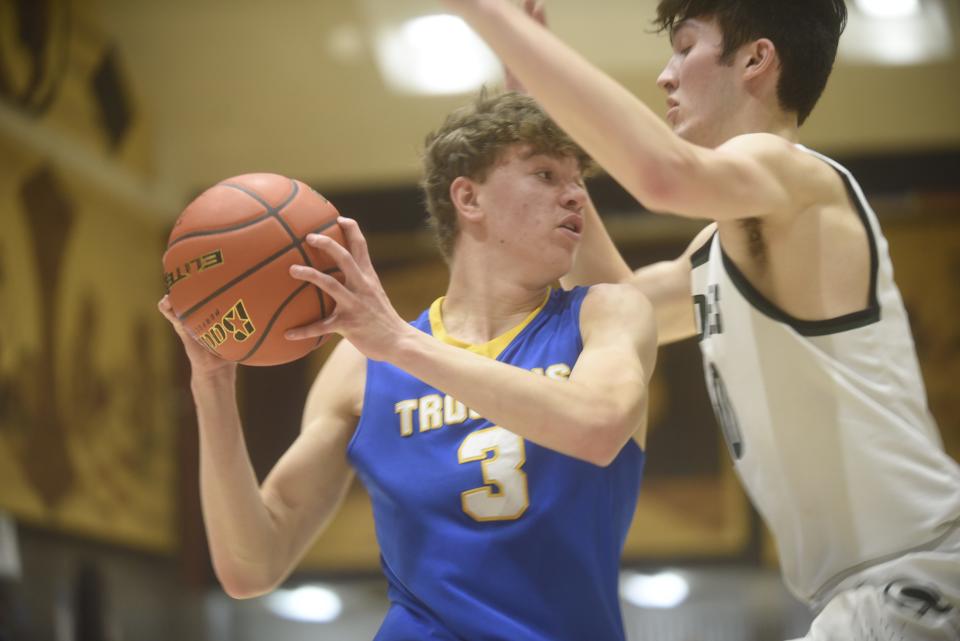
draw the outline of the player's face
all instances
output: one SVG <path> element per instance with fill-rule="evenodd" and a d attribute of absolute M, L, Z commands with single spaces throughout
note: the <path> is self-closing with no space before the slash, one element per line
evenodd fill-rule
<path fill-rule="evenodd" d="M 720 60 L 723 40 L 722 33 L 715 21 L 706 19 L 687 19 L 674 31 L 671 40 L 673 53 L 657 81 L 658 86 L 666 91 L 668 111 L 665 118 L 677 134 L 690 142 L 703 146 L 714 147 L 726 141 L 730 137 L 724 130 L 726 124 L 732 123 L 737 111 L 739 86 L 734 66 L 722 64 Z"/>
<path fill-rule="evenodd" d="M 487 216 L 487 228 L 490 240 L 520 259 L 561 275 L 570 269 L 583 229 L 583 212 L 587 198 L 580 168 L 576 159 L 570 156 L 558 157 L 531 153 L 527 146 L 515 145 L 507 150 L 500 162 L 493 168 L 478 189 L 479 204 Z"/>

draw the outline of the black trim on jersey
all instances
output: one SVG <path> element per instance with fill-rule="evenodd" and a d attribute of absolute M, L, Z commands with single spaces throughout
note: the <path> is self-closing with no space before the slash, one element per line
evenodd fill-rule
<path fill-rule="evenodd" d="M 722 243 L 720 248 L 724 267 L 730 278 L 744 298 L 759 311 L 776 321 L 789 325 L 800 334 L 804 336 L 822 336 L 852 330 L 872 324 L 880 320 L 881 312 L 877 296 L 877 283 L 879 263 L 877 244 L 871 222 L 851 176 L 824 156 L 810 152 L 831 166 L 842 178 L 847 192 L 854 204 L 867 234 L 870 257 L 870 281 L 867 307 L 861 310 L 833 318 L 820 320 L 804 320 L 795 318 L 772 303 L 752 285 L 722 248 Z"/>
<path fill-rule="evenodd" d="M 704 264 L 708 261 L 709 257 L 710 248 L 715 235 L 717 234 L 716 229 L 701 247 L 691 254 L 690 259 L 692 268 L 698 267 Z"/>

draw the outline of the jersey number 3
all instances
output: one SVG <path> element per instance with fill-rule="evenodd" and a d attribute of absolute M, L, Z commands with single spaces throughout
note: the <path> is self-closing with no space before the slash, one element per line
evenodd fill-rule
<path fill-rule="evenodd" d="M 477 521 L 515 520 L 522 516 L 529 504 L 526 472 L 521 469 L 525 461 L 525 449 L 523 439 L 498 425 L 470 433 L 461 444 L 458 450 L 458 460 L 460 464 L 480 461 L 484 486 L 461 492 L 462 510 Z"/>

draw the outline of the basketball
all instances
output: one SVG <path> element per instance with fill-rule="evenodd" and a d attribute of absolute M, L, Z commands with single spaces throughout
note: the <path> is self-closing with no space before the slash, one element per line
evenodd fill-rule
<path fill-rule="evenodd" d="M 206 190 L 184 209 L 172 229 L 163 258 L 164 280 L 173 309 L 189 333 L 209 350 L 224 359 L 248 365 L 276 365 L 299 359 L 317 347 L 323 339 L 290 341 L 284 337 L 285 330 L 323 319 L 334 310 L 334 301 L 315 286 L 293 278 L 288 271 L 293 264 L 307 265 L 342 279 L 342 275 L 331 258 L 304 242 L 308 233 L 323 233 L 343 245 L 343 234 L 337 222 L 338 211 L 327 199 L 300 181 L 274 174 L 258 173 L 231 177 Z"/>

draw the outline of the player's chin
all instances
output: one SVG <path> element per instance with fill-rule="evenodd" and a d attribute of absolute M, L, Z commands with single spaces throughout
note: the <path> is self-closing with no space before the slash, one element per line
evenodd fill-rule
<path fill-rule="evenodd" d="M 571 251 L 575 251 L 578 248 L 582 238 L 582 233 L 565 227 L 557 227 L 555 230 L 555 234 L 559 245 L 567 248 Z"/>
<path fill-rule="evenodd" d="M 700 146 L 707 146 L 707 142 L 706 138 L 703 134 L 703 128 L 688 120 L 683 121 L 679 121 L 674 125 L 673 130 L 675 134 L 685 141 Z"/>
<path fill-rule="evenodd" d="M 549 253 L 548 257 L 544 257 L 544 261 L 548 264 L 551 271 L 555 276 L 558 279 L 571 271 L 573 267 L 579 247 L 579 242 L 571 246 L 556 247 Z"/>
<path fill-rule="evenodd" d="M 681 121 L 674 121 L 671 125 L 674 133 L 681 138 L 689 142 L 695 142 L 690 137 L 690 128 L 687 122 Z"/>

